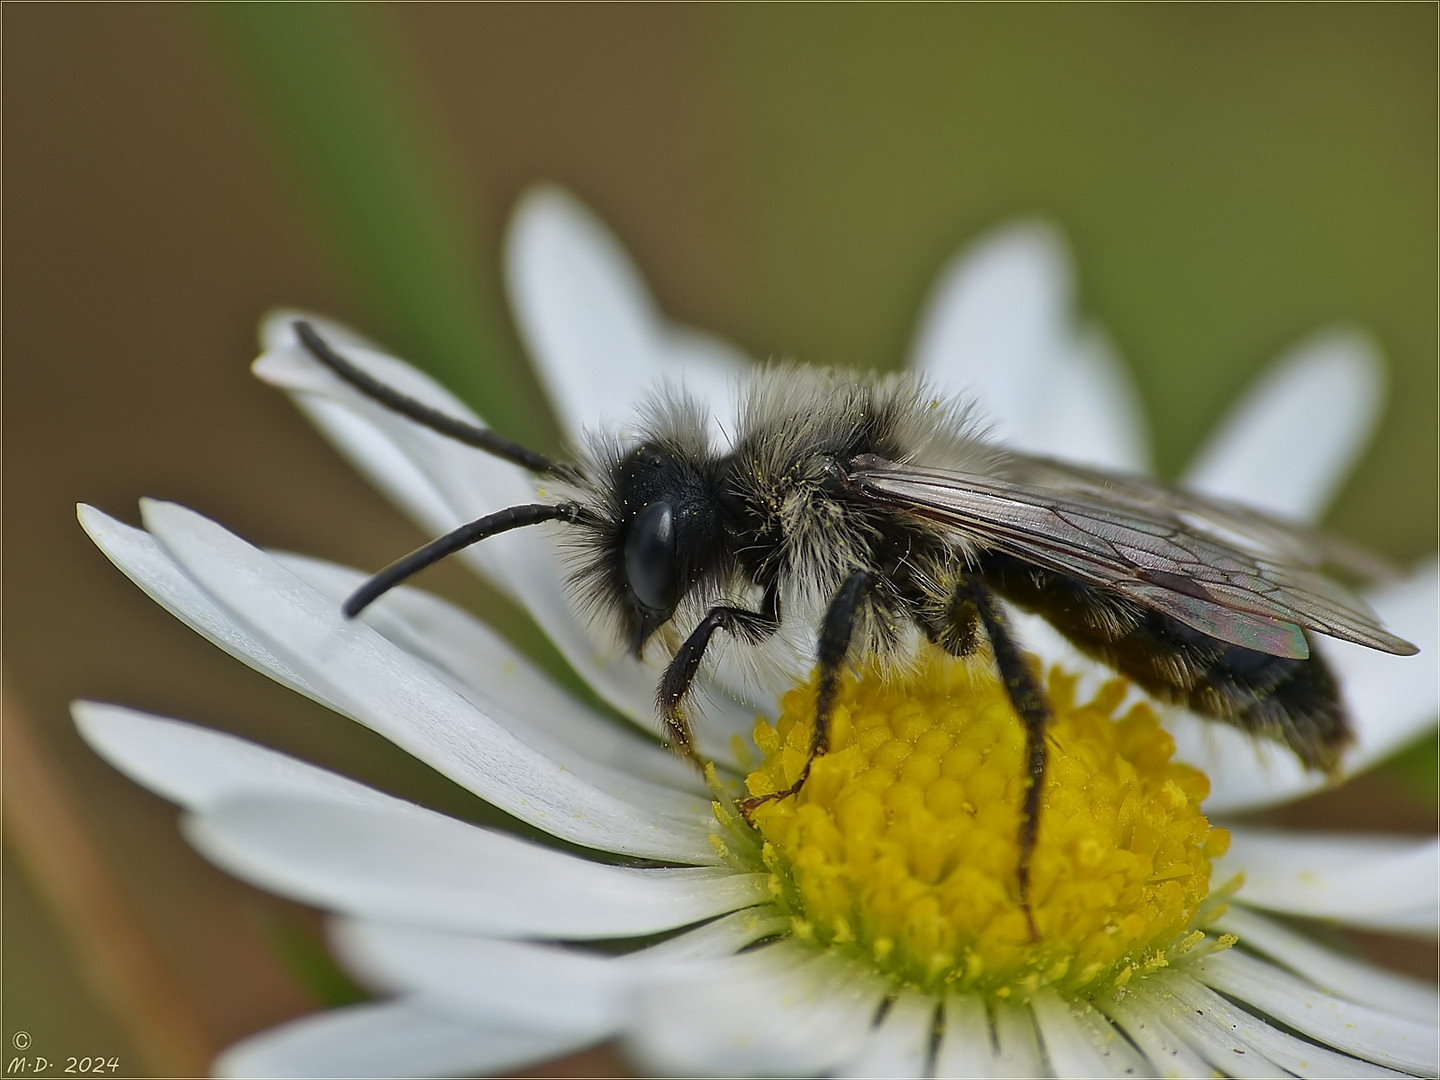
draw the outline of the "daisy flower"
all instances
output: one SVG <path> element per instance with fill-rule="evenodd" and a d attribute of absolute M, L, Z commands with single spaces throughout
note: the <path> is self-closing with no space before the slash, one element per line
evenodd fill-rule
<path fill-rule="evenodd" d="M 812 688 L 802 684 L 775 695 L 722 663 L 708 679 L 695 736 L 712 768 L 704 781 L 655 739 L 656 669 L 590 637 L 544 529 L 499 535 L 459 555 L 524 607 L 625 725 L 573 699 L 479 621 L 425 592 L 401 587 L 350 623 L 339 605 L 365 575 L 315 559 L 260 550 L 186 508 L 147 501 L 140 530 L 82 506 L 81 522 L 108 557 L 159 603 L 244 663 L 378 732 L 555 844 L 449 818 L 220 732 L 93 702 L 74 706 L 84 738 L 122 771 L 185 808 L 184 830 L 204 855 L 247 881 L 331 912 L 334 951 L 378 996 L 262 1032 L 231 1048 L 215 1065 L 223 1075 L 421 1075 L 505 1072 L 610 1040 L 639 1068 L 660 1073 L 1013 1076 L 1436 1075 L 1436 990 L 1314 942 L 1293 927 L 1295 917 L 1425 937 L 1436 931 L 1438 847 L 1433 839 L 1220 826 L 1227 816 L 1301 797 L 1323 782 L 1281 749 L 1144 699 L 1081 658 L 1041 620 L 1016 615 L 1018 634 L 1045 664 L 1057 723 L 1031 882 L 1038 941 L 1012 895 L 1022 783 L 1020 731 L 986 666 L 925 660 L 899 686 L 858 670 L 844 686 L 832 745 L 798 797 L 762 806 L 753 831 L 734 813 L 733 796 L 778 788 L 803 759 Z M 1134 394 L 1102 334 L 1073 320 L 1064 250 L 1042 225 L 1005 229 L 959 257 L 933 290 L 912 361 L 935 385 L 981 399 L 999 437 L 1018 448 L 1119 469 L 1147 468 L 1145 431 Z M 565 429 L 627 432 L 635 402 L 669 381 L 730 417 L 745 357 L 721 340 L 665 320 L 616 241 L 565 193 L 541 189 L 523 201 L 509 239 L 507 273 L 518 320 Z M 1364 338 L 1334 333 L 1306 343 L 1276 365 L 1213 436 L 1186 477 L 1193 487 L 1299 517 L 1316 516 L 1365 442 L 1378 410 L 1378 363 Z M 257 375 L 284 390 L 351 459 L 432 534 L 536 496 L 534 480 L 515 467 L 427 431 L 365 400 L 308 356 L 282 312 L 265 322 Z M 1421 656 L 1403 659 L 1321 639 L 1357 728 L 1344 770 L 1368 767 L 1435 723 L 1437 585 L 1434 561 L 1367 596 L 1388 627 L 1420 645 Z M 432 381 L 342 327 L 313 320 L 330 342 L 383 381 L 456 417 L 470 412 Z"/>

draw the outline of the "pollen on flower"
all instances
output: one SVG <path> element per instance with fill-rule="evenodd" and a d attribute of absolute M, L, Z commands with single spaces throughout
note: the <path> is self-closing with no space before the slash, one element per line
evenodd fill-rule
<path fill-rule="evenodd" d="M 1202 772 L 1172 761 L 1173 742 L 1144 704 L 1114 715 L 1127 690 L 1122 680 L 1107 684 L 1091 702 L 1075 702 L 1075 679 L 1056 670 L 1049 677 L 1048 696 L 1055 715 L 1037 846 L 1032 856 L 1030 898 L 1039 939 L 1032 942 L 1017 893 L 1018 836 L 1026 776 L 1022 765 L 1023 733 L 1002 688 L 993 676 L 934 651 L 911 674 L 883 679 L 874 671 L 846 678 L 833 712 L 830 752 L 818 760 L 798 796 L 763 804 L 753 813 L 776 896 L 789 908 L 796 937 L 857 951 L 895 977 L 925 988 L 971 987 L 1008 997 L 1049 985 L 1064 991 L 1122 985 L 1194 946 L 1187 936 L 1209 891 L 1210 863 L 1229 844 L 1225 830 L 1213 829 L 1198 808 L 1210 785 Z M 787 693 L 776 725 L 759 722 L 754 741 L 766 759 L 746 780 L 756 796 L 788 787 L 804 766 L 814 714 L 814 683 Z"/>

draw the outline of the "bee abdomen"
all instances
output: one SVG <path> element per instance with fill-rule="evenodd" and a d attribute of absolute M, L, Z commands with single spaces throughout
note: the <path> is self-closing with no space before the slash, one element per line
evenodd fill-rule
<path fill-rule="evenodd" d="M 1108 645 L 1115 668 L 1161 699 L 1188 706 L 1196 712 L 1234 724 L 1251 734 L 1275 740 L 1289 747 L 1309 769 L 1335 771 L 1340 753 L 1352 736 L 1336 683 L 1326 661 L 1314 651 L 1307 660 L 1279 657 L 1216 640 L 1160 614 L 1146 610 L 1130 634 Z M 1150 659 L 1155 649 L 1172 650 L 1184 675 L 1175 681 L 1156 677 Z"/>
<path fill-rule="evenodd" d="M 1323 658 L 1313 651 L 1307 660 L 1279 657 L 1221 641 L 1166 616 L 1070 577 L 1034 567 L 1006 556 L 986 555 L 983 576 L 1002 597 L 1045 618 L 1082 651 L 1118 671 L 1157 698 L 1234 725 L 1255 736 L 1271 739 L 1290 748 L 1308 768 L 1333 772 L 1352 735 L 1335 679 Z"/>

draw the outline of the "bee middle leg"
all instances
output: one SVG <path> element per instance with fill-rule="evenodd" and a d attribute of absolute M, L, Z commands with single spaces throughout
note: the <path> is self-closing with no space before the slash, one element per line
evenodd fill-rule
<path fill-rule="evenodd" d="M 877 575 L 866 569 L 853 571 L 829 603 L 822 625 L 817 647 L 818 682 L 815 720 L 807 759 L 797 779 L 784 790 L 746 799 L 739 804 L 742 815 L 749 823 L 751 813 L 764 803 L 785 798 L 797 793 L 807 780 L 815 760 L 828 750 L 830 717 L 856 622 L 870 593 L 878 581 Z"/>
<path fill-rule="evenodd" d="M 1041 686 L 1009 628 L 1007 620 L 994 593 L 977 575 L 962 575 L 952 590 L 942 616 L 930 621 L 925 628 L 934 642 L 953 656 L 969 656 L 978 646 L 977 629 L 983 627 L 1006 692 L 1022 723 L 1025 739 L 1025 759 L 1029 784 L 1025 793 L 1020 830 L 1017 874 L 1019 895 L 1032 939 L 1039 939 L 1029 902 L 1030 861 L 1036 843 L 1040 818 L 1042 785 L 1047 763 L 1046 732 L 1052 721 L 1052 713 Z"/>

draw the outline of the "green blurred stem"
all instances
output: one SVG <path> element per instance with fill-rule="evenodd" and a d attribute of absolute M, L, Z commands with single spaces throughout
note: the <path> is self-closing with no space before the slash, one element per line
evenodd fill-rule
<path fill-rule="evenodd" d="M 331 956 L 319 931 L 295 912 L 273 905 L 263 912 L 261 918 L 262 929 L 287 967 L 310 992 L 321 1005 L 327 1008 L 338 1008 L 369 1000 L 371 996 L 340 967 Z"/>
<path fill-rule="evenodd" d="M 1440 794 L 1440 783 L 1436 783 L 1440 770 L 1440 745 L 1435 732 L 1430 732 L 1383 766 L 1383 773 L 1405 785 L 1410 791 L 1428 803 L 1433 803 Z"/>
<path fill-rule="evenodd" d="M 496 283 L 485 262 L 491 252 L 467 207 L 479 203 L 476 183 L 460 175 L 432 105 L 421 91 L 426 81 L 412 69 L 383 8 L 347 4 L 253 3 L 204 5 L 194 9 L 222 47 L 237 60 L 251 98 L 307 199 L 306 209 L 371 312 L 376 329 L 396 337 L 385 340 L 477 408 L 483 417 L 502 418 L 505 435 L 545 445 L 554 431 L 533 378 L 511 344 Z"/>

